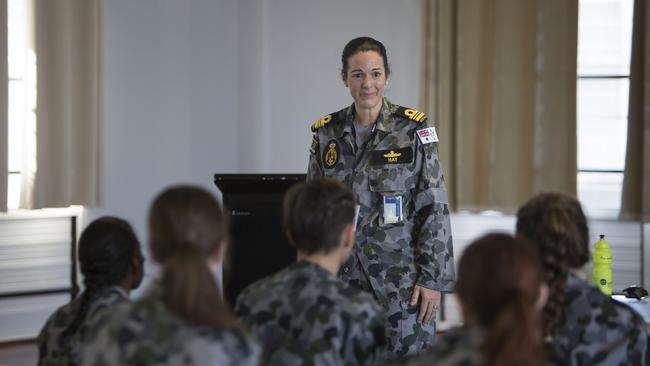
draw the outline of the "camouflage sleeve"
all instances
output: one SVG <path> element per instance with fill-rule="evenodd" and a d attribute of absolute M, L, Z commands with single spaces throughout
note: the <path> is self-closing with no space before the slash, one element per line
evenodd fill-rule
<path fill-rule="evenodd" d="M 316 131 L 313 135 L 310 147 L 310 154 L 308 167 L 307 174 L 307 180 L 315 179 L 313 178 L 318 177 L 322 177 L 323 175 L 322 167 L 320 165 L 320 160 L 318 155 L 319 153 L 319 147 L 318 132 Z"/>
<path fill-rule="evenodd" d="M 370 299 L 370 301 L 360 302 L 354 312 L 346 312 L 338 314 L 331 318 L 324 314 L 318 314 L 314 311 L 315 317 L 313 326 L 308 330 L 303 330 L 301 340 L 294 339 L 291 343 L 276 349 L 270 357 L 269 366 L 291 365 L 346 365 L 368 366 L 382 364 L 386 358 L 386 332 L 387 322 L 383 310 Z"/>
<path fill-rule="evenodd" d="M 122 352 L 117 346 L 117 342 L 111 342 L 111 335 L 109 329 L 110 324 L 109 321 L 110 315 L 108 311 L 100 314 L 88 327 L 80 348 L 80 353 L 79 357 L 81 365 L 107 365 L 112 364 L 116 365 L 121 363 L 119 356 Z"/>
<path fill-rule="evenodd" d="M 427 288 L 443 292 L 452 292 L 455 276 L 455 271 L 453 257 L 453 242 L 451 232 L 450 215 L 446 190 L 441 165 L 439 159 L 438 146 L 437 142 L 422 144 L 418 139 L 417 144 L 419 159 L 422 159 L 421 169 L 414 200 L 418 221 L 421 225 L 417 236 L 415 252 L 415 261 L 418 268 L 418 277 L 416 283 Z"/>
<path fill-rule="evenodd" d="M 44 364 L 44 360 L 48 350 L 47 349 L 47 338 L 48 338 L 47 334 L 47 330 L 50 323 L 49 318 L 48 320 L 39 333 L 38 337 L 37 338 L 37 342 L 39 354 L 38 359 L 38 364 L 39 366 Z"/>

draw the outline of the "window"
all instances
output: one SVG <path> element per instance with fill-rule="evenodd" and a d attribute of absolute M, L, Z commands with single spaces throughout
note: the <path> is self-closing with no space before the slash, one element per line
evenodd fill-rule
<path fill-rule="evenodd" d="M 631 42 L 633 11 L 633 0 L 580 0 L 579 11 L 577 107 L 578 163 L 578 195 L 590 217 L 617 217 L 620 207 L 626 144 Z"/>
<path fill-rule="evenodd" d="M 8 163 L 8 209 L 15 209 L 19 207 L 21 198 L 21 187 L 25 186 L 25 182 L 33 178 L 36 167 L 36 58 L 33 45 L 32 16 L 32 1 L 26 0 L 8 0 L 8 74 L 9 78 L 8 91 L 8 136 L 9 140 Z"/>

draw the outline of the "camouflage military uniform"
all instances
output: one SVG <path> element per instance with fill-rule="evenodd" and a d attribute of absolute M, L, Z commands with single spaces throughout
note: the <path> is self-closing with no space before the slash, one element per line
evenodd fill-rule
<path fill-rule="evenodd" d="M 303 365 L 374 365 L 383 359 L 385 352 L 385 334 L 386 320 L 382 309 L 375 302 L 370 295 L 348 285 L 316 264 L 305 261 L 299 261 L 279 272 L 255 283 L 243 291 L 238 298 L 236 309 L 237 314 L 264 343 L 264 364 L 282 366 Z"/>
<path fill-rule="evenodd" d="M 81 355 L 82 364 L 91 366 L 110 365 L 226 365 L 237 366 L 258 365 L 261 350 L 257 342 L 238 330 L 210 327 L 198 327 L 190 325 L 169 311 L 162 301 L 163 291 L 158 282 L 154 282 L 142 298 L 132 303 L 116 306 L 110 313 L 105 312 L 91 325 Z"/>
<path fill-rule="evenodd" d="M 470 327 L 459 327 L 446 331 L 444 334 L 424 355 L 404 359 L 399 362 L 391 365 L 416 366 L 474 366 L 483 365 L 481 353 L 481 348 L 484 338 L 484 332 L 478 328 Z"/>
<path fill-rule="evenodd" d="M 647 357 L 648 328 L 639 315 L 625 305 L 619 303 L 604 295 L 596 288 L 570 273 L 567 279 L 565 290 L 565 318 L 559 331 L 553 340 L 549 356 L 550 364 L 555 365 L 649 365 L 650 361 Z"/>
<path fill-rule="evenodd" d="M 38 337 L 39 357 L 39 365 L 43 366 L 52 365 L 74 365 L 79 364 L 79 350 L 83 336 L 86 331 L 87 326 L 102 309 L 123 302 L 128 301 L 128 295 L 124 289 L 118 286 L 113 286 L 100 290 L 91 300 L 86 315 L 80 326 L 74 336 L 70 339 L 61 339 L 62 332 L 72 323 L 80 309 L 82 296 L 79 297 L 68 304 L 61 307 L 53 314 L 50 317 L 40 332 Z"/>
<path fill-rule="evenodd" d="M 416 133 L 427 133 L 426 117 L 421 112 L 393 105 L 384 97 L 381 111 L 365 147 L 356 145 L 353 129 L 354 105 L 322 118 L 311 127 L 314 132 L 308 170 L 308 179 L 323 176 L 333 178 L 351 187 L 360 205 L 354 253 L 339 273 L 341 278 L 373 293 L 380 305 L 384 307 L 389 318 L 388 349 L 396 357 L 416 353 L 430 345 L 435 334 L 435 323 L 422 326 L 416 322 L 419 305 L 411 306 L 409 302 L 415 284 L 443 292 L 451 292 L 455 278 L 451 230 L 446 190 L 436 142 L 423 143 Z M 392 202 L 398 199 L 402 202 L 402 220 L 385 220 L 384 200 Z"/>

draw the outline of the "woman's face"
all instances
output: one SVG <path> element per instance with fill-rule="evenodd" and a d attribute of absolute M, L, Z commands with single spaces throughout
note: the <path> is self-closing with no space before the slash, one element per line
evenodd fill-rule
<path fill-rule="evenodd" d="M 359 52 L 348 58 L 348 70 L 343 76 L 344 84 L 348 87 L 353 98 L 357 109 L 369 109 L 376 110 L 381 108 L 387 77 L 382 57 L 376 51 L 368 51 L 364 52 Z"/>

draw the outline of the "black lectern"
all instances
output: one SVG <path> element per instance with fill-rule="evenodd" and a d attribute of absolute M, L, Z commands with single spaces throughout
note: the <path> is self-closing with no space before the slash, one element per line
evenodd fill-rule
<path fill-rule="evenodd" d="M 214 181 L 223 195 L 223 202 L 230 215 L 230 246 L 224 270 L 224 294 L 228 301 L 234 306 L 237 296 L 245 287 L 259 279 L 276 272 L 296 260 L 296 251 L 288 242 L 282 228 L 282 200 L 287 189 L 294 184 L 305 180 L 306 174 L 214 174 Z"/>

